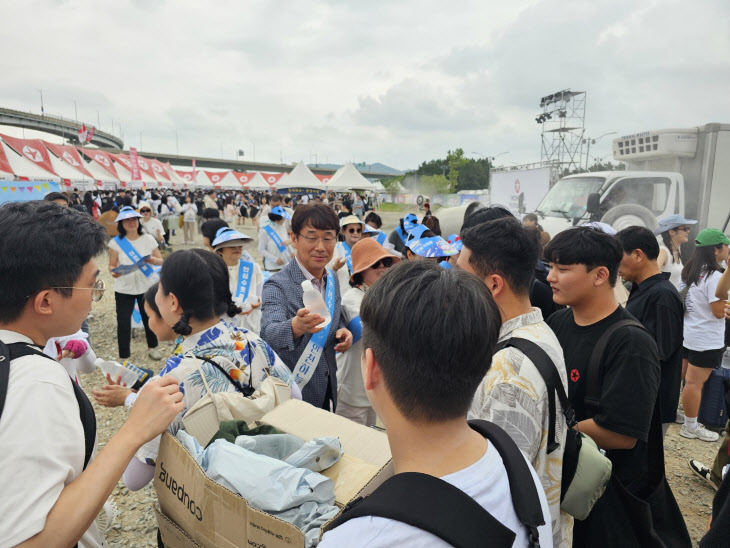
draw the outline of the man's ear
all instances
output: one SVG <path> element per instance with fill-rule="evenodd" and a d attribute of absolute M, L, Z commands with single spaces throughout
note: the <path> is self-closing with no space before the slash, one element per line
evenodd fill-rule
<path fill-rule="evenodd" d="M 604 266 L 600 266 L 595 268 L 595 278 L 594 285 L 597 286 L 603 285 L 605 283 L 609 283 L 610 275 L 609 269 Z"/>
<path fill-rule="evenodd" d="M 505 284 L 504 279 L 500 276 L 496 274 L 492 274 L 485 278 L 484 282 L 494 298 L 502 295 L 505 289 Z"/>
<path fill-rule="evenodd" d="M 369 391 L 373 390 L 382 383 L 382 374 L 374 354 L 370 348 L 367 348 L 363 354 L 361 362 L 363 379 L 365 389 Z"/>
<path fill-rule="evenodd" d="M 31 299 L 34 312 L 39 315 L 49 315 L 53 314 L 53 295 L 51 290 L 43 290 Z"/>

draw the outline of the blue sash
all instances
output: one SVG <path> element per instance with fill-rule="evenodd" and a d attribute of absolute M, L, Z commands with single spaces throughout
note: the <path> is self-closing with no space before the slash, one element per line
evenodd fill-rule
<path fill-rule="evenodd" d="M 450 263 L 449 261 L 442 261 L 439 263 L 443 268 L 448 269 L 453 269 L 453 267 Z"/>
<path fill-rule="evenodd" d="M 400 226 L 397 226 L 395 230 L 396 230 L 396 232 L 400 238 L 404 245 L 406 244 L 407 234 Z"/>
<path fill-rule="evenodd" d="M 283 245 L 282 240 L 280 237 L 273 229 L 270 225 L 263 226 L 263 229 L 269 236 L 274 242 L 277 246 L 280 252 L 285 252 L 287 248 Z"/>
<path fill-rule="evenodd" d="M 351 249 L 347 243 L 343 241 L 342 244 L 345 255 L 347 266 L 350 272 L 352 272 L 352 266 Z"/>
<path fill-rule="evenodd" d="M 333 272 L 327 269 L 327 278 L 325 302 L 329 311 L 331 317 L 331 321 L 327 326 L 317 333 L 312 335 L 308 344 L 296 364 L 293 371 L 293 380 L 298 384 L 299 388 L 303 390 L 311 378 L 318 365 L 332 326 L 337 320 L 334 316 L 335 306 L 335 281 Z"/>
<path fill-rule="evenodd" d="M 347 325 L 347 329 L 352 333 L 353 337 L 352 345 L 356 344 L 362 337 L 362 323 L 360 315 L 352 319 Z"/>
<path fill-rule="evenodd" d="M 387 236 L 385 232 L 381 231 L 375 238 L 378 243 L 382 246 L 386 241 L 387 240 Z"/>
<path fill-rule="evenodd" d="M 127 238 L 122 238 L 117 236 L 113 239 L 125 254 L 132 262 L 134 264 L 138 263 L 142 258 Z M 149 263 L 144 263 L 140 266 L 139 270 L 148 278 L 157 273 Z"/>
<path fill-rule="evenodd" d="M 254 270 L 254 264 L 251 262 L 245 261 L 241 259 L 239 262 L 239 267 L 238 282 L 235 297 L 240 298 L 245 302 L 249 293 Z"/>

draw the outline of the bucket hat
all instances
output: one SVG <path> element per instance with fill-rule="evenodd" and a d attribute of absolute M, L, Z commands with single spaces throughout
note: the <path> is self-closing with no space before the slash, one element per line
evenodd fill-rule
<path fill-rule="evenodd" d="M 364 226 L 365 226 L 365 223 L 356 216 L 354 215 L 349 215 L 345 217 L 343 217 L 340 221 L 340 226 L 341 228 L 349 224 L 360 224 Z"/>
<path fill-rule="evenodd" d="M 685 219 L 681 214 L 674 214 L 676 215 L 671 215 L 665 218 L 660 221 L 658 227 L 654 231 L 654 235 L 659 235 L 669 230 L 674 229 L 680 226 L 689 225 L 693 225 L 697 223 L 697 220 L 691 220 Z"/>
<path fill-rule="evenodd" d="M 352 265 L 353 270 L 351 278 L 356 274 L 366 270 L 382 259 L 387 258 L 391 258 L 395 264 L 399 263 L 401 259 L 392 255 L 375 240 L 370 238 L 366 238 L 356 243 L 351 249 Z"/>

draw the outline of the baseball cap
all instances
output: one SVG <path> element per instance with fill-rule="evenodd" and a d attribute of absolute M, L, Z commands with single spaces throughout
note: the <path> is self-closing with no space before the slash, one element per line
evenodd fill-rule
<path fill-rule="evenodd" d="M 695 240 L 696 247 L 707 247 L 722 244 L 730 245 L 730 239 L 719 229 L 708 228 L 699 232 Z"/>

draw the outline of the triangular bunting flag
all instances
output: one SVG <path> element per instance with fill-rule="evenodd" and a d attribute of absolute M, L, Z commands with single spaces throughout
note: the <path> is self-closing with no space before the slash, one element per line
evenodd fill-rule
<path fill-rule="evenodd" d="M 17 187 L 22 193 L 25 189 L 24 187 Z"/>
<path fill-rule="evenodd" d="M 7 189 L 7 187 L 1 187 L 2 192 L 5 192 Z"/>
<path fill-rule="evenodd" d="M 37 191 L 41 191 L 41 185 L 37 185 L 36 187 L 35 185 L 35 188 Z"/>
<path fill-rule="evenodd" d="M 49 188 L 48 184 L 46 183 L 45 182 L 42 186 L 44 190 L 48 190 Z"/>
<path fill-rule="evenodd" d="M 32 193 L 33 188 L 32 186 L 28 187 L 26 187 L 30 193 L 31 191 Z"/>
<path fill-rule="evenodd" d="M 10 187 L 12 192 L 14 193 L 16 189 L 15 187 Z M 21 189 L 22 191 L 22 188 Z"/>

